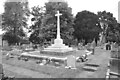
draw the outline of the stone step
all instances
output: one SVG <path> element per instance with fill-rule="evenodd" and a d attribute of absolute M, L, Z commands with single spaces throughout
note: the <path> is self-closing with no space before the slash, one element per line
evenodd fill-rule
<path fill-rule="evenodd" d="M 99 67 L 99 64 L 90 63 L 86 63 L 88 64 L 85 64 L 85 66 L 97 67 Z"/>
<path fill-rule="evenodd" d="M 97 71 L 97 69 L 98 67 L 86 66 L 84 67 L 83 68 L 83 69 L 89 71 L 93 71 L 91 72 Z"/>

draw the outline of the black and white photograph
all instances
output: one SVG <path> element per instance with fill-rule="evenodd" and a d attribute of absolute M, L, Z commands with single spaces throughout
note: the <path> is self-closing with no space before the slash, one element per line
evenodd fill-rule
<path fill-rule="evenodd" d="M 120 80 L 120 0 L 0 0 L 0 80 L 23 80 L 27 79 L 30 80 L 39 79 L 37 80 L 46 79 L 63 79 L 69 80 L 73 79 L 84 80 Z"/>

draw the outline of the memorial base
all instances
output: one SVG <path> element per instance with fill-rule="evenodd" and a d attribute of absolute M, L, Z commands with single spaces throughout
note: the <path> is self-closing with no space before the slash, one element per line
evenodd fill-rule
<path fill-rule="evenodd" d="M 75 54 L 75 50 L 70 51 L 66 52 L 54 52 L 46 51 L 42 50 L 41 52 L 40 50 L 40 54 L 43 54 L 53 56 L 66 56 L 70 55 Z"/>
<path fill-rule="evenodd" d="M 71 55 L 74 51 L 72 47 L 66 46 L 67 45 L 63 44 L 63 40 L 60 38 L 58 38 L 54 40 L 54 44 L 51 44 L 53 45 L 46 47 L 48 48 L 43 48 L 45 49 L 40 52 L 42 54 L 54 55 L 61 56 Z"/>

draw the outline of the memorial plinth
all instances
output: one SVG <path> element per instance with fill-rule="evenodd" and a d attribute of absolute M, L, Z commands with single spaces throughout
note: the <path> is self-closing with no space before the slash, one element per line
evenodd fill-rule
<path fill-rule="evenodd" d="M 54 44 L 52 44 L 52 45 L 47 47 L 46 49 L 45 47 L 43 51 L 56 52 L 66 52 L 74 50 L 70 47 L 68 46 L 66 46 L 66 45 L 61 42 L 63 42 L 62 39 L 55 39 Z"/>
<path fill-rule="evenodd" d="M 50 54 L 50 53 L 54 55 L 55 54 L 56 55 L 57 54 L 59 55 L 62 54 L 60 55 L 64 54 L 62 55 L 67 54 L 65 55 L 69 54 L 70 51 L 70 54 L 73 50 L 73 48 L 65 45 L 64 43 L 63 45 L 63 41 L 60 36 L 60 15 L 63 15 L 59 13 L 59 11 L 56 12 L 58 13 L 54 16 L 57 16 L 57 37 L 54 41 L 54 45 L 53 43 L 52 45 L 47 47 L 48 48 L 43 48 L 45 49 L 40 52 L 46 54 L 46 53 Z"/>

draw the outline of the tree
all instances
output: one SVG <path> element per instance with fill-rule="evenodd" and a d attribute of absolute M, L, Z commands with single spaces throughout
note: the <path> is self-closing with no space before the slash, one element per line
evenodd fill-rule
<path fill-rule="evenodd" d="M 13 37 L 6 38 L 6 36 L 12 36 L 22 38 L 24 35 L 25 37 L 25 34 L 23 30 L 23 27 L 27 27 L 27 23 L 25 22 L 27 22 L 27 18 L 29 15 L 29 11 L 27 5 L 29 4 L 27 2 L 23 4 L 22 2 L 5 2 L 5 6 L 4 4 L 5 8 L 5 11 L 2 15 L 2 21 L 3 21 L 2 25 L 2 29 L 7 31 L 3 37 L 5 39 L 7 39 L 9 43 L 10 42 L 12 41 L 9 41 L 10 40 L 14 39 L 13 40 L 12 44 L 13 43 L 16 43 L 16 38 L 12 38 Z M 12 34 L 7 34 L 10 33 Z M 19 42 L 18 40 L 17 42 Z"/>
<path fill-rule="evenodd" d="M 72 41 L 73 37 L 72 35 L 73 31 L 74 30 L 72 26 L 73 24 L 73 16 L 71 12 L 71 8 L 67 6 L 69 5 L 68 4 L 64 2 L 49 2 L 45 4 L 45 7 L 43 7 L 39 8 L 39 6 L 32 8 L 32 16 L 33 14 L 34 18 L 32 18 L 33 23 L 34 22 L 31 28 L 33 29 L 34 28 L 33 34 L 35 34 L 34 32 L 35 30 L 39 30 L 38 35 L 37 33 L 36 37 L 40 37 L 39 40 L 40 38 L 48 41 L 52 40 L 50 39 L 54 39 L 56 38 L 57 26 L 57 17 L 56 19 L 55 15 L 58 9 L 60 12 L 61 14 L 62 12 L 62 17 L 61 15 L 60 20 L 61 36 L 63 40 L 64 38 L 64 43 L 68 43 L 69 44 L 68 42 Z"/>
<path fill-rule="evenodd" d="M 46 10 L 46 14 L 50 15 L 49 16 L 46 20 L 45 27 L 48 28 L 44 31 L 48 33 L 45 35 L 49 35 L 45 37 L 50 39 L 51 38 L 56 38 L 57 27 L 56 29 L 57 25 L 57 19 L 55 15 L 58 9 L 60 12 L 61 14 L 62 12 L 62 16 L 60 16 L 60 24 L 61 36 L 64 41 L 64 43 L 69 44 L 71 44 L 71 42 L 73 39 L 73 32 L 74 30 L 73 25 L 73 21 L 74 19 L 72 14 L 72 10 L 69 6 L 68 8 L 68 4 L 65 2 L 49 2 L 45 4 Z"/>
<path fill-rule="evenodd" d="M 78 12 L 77 14 L 74 21 L 74 27 L 75 31 L 74 32 L 74 36 L 79 40 L 77 41 L 85 40 L 85 44 L 88 44 L 86 43 L 90 42 L 95 39 L 96 40 L 100 39 L 99 38 L 99 34 L 101 30 L 100 26 L 98 22 L 98 16 L 95 14 L 91 12 L 84 10 L 86 11 Z"/>
<path fill-rule="evenodd" d="M 115 34 L 119 34 L 115 32 L 119 32 L 117 30 L 118 26 L 117 21 L 113 16 L 113 14 L 109 12 L 104 11 L 102 12 L 98 12 L 99 22 L 101 26 L 102 30 L 102 37 L 103 35 L 101 42 L 102 40 L 102 44 L 103 43 L 110 41 L 116 41 L 117 38 L 115 38 Z M 113 38 L 113 36 L 114 36 L 114 37 Z"/>
<path fill-rule="evenodd" d="M 45 7 L 34 6 L 33 8 L 32 6 L 32 11 L 29 13 L 34 17 L 32 18 L 31 19 L 32 23 L 33 23 L 30 27 L 29 29 L 31 30 L 29 31 L 33 33 L 31 34 L 29 40 L 33 43 L 38 44 L 43 43 L 44 39 L 43 30 L 43 21 L 45 17 L 44 8 Z"/>

